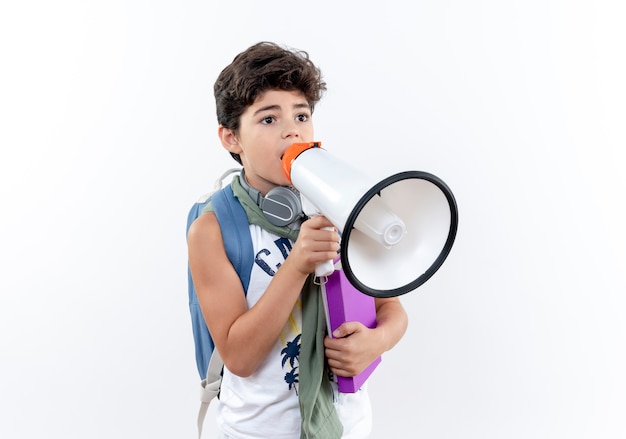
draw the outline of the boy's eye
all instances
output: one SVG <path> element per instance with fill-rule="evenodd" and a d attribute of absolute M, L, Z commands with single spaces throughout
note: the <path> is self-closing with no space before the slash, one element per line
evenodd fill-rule
<path fill-rule="evenodd" d="M 272 116 L 265 116 L 261 121 L 262 124 L 270 124 L 274 122 L 275 120 L 276 119 Z"/>
<path fill-rule="evenodd" d="M 309 116 L 306 114 L 299 114 L 296 118 L 298 121 L 303 122 L 307 121 Z"/>

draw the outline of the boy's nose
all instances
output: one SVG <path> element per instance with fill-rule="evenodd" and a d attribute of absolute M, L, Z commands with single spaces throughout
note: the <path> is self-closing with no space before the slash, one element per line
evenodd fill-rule
<path fill-rule="evenodd" d="M 299 131 L 295 123 L 289 123 L 285 128 L 283 132 L 283 138 L 295 137 L 299 137 Z"/>

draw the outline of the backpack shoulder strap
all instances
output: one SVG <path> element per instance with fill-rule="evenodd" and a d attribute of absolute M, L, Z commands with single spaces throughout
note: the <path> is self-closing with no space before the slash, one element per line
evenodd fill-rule
<path fill-rule="evenodd" d="M 254 261 L 252 240 L 249 231 L 249 225 L 246 213 L 243 207 L 235 197 L 231 185 L 227 185 L 211 197 L 213 208 L 220 226 L 226 252 L 229 259 L 239 276 L 245 293 L 247 293 L 253 261 Z"/>
<path fill-rule="evenodd" d="M 230 261 L 240 278 L 245 294 L 248 288 L 253 262 L 253 250 L 246 213 L 242 206 L 235 197 L 231 187 L 227 185 L 210 196 L 205 196 L 191 207 L 187 220 L 187 232 L 194 221 L 201 215 L 204 208 L 211 202 L 220 226 L 226 253 Z M 207 327 L 199 305 L 197 295 L 189 267 L 188 268 L 188 294 L 195 348 L 195 354 L 198 371 L 201 379 L 205 379 L 209 362 L 214 349 L 214 344 Z"/>

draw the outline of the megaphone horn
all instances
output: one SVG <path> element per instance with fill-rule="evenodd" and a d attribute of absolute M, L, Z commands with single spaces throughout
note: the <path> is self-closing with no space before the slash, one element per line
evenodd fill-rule
<path fill-rule="evenodd" d="M 375 297 L 395 297 L 412 291 L 431 278 L 447 258 L 455 239 L 458 222 L 458 213 L 455 199 L 450 189 L 440 178 L 426 172 L 406 171 L 393 175 L 373 184 L 367 176 L 328 153 L 319 142 L 296 143 L 286 150 L 282 158 L 283 171 L 294 187 L 301 193 L 302 197 L 312 203 L 322 215 L 326 216 L 341 233 L 341 265 L 347 278 L 353 286 L 365 294 Z"/>

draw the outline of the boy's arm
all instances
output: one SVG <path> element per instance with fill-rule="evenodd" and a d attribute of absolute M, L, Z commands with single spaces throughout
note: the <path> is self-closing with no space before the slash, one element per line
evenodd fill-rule
<path fill-rule="evenodd" d="M 298 298 L 308 274 L 314 270 L 316 263 L 333 257 L 339 247 L 339 236 L 336 231 L 321 230 L 331 224 L 321 216 L 303 223 L 298 239 L 286 260 L 277 271 L 265 292 L 254 306 L 248 309 L 241 283 L 226 254 L 218 222 L 213 213 L 205 213 L 195 220 L 188 232 L 189 264 L 200 305 L 210 333 L 224 362 L 231 372 L 241 376 L 248 376 L 253 373 L 265 358 L 278 338 Z"/>
<path fill-rule="evenodd" d="M 328 359 L 328 363 L 333 373 L 339 376 L 349 377 L 358 375 L 378 357 L 395 346 L 405 333 L 408 325 L 408 317 L 399 299 L 395 298 L 381 298 L 375 300 L 376 306 L 377 324 L 376 328 L 370 329 L 358 322 L 346 322 L 334 331 L 333 338 L 325 337 L 325 353 Z"/>

